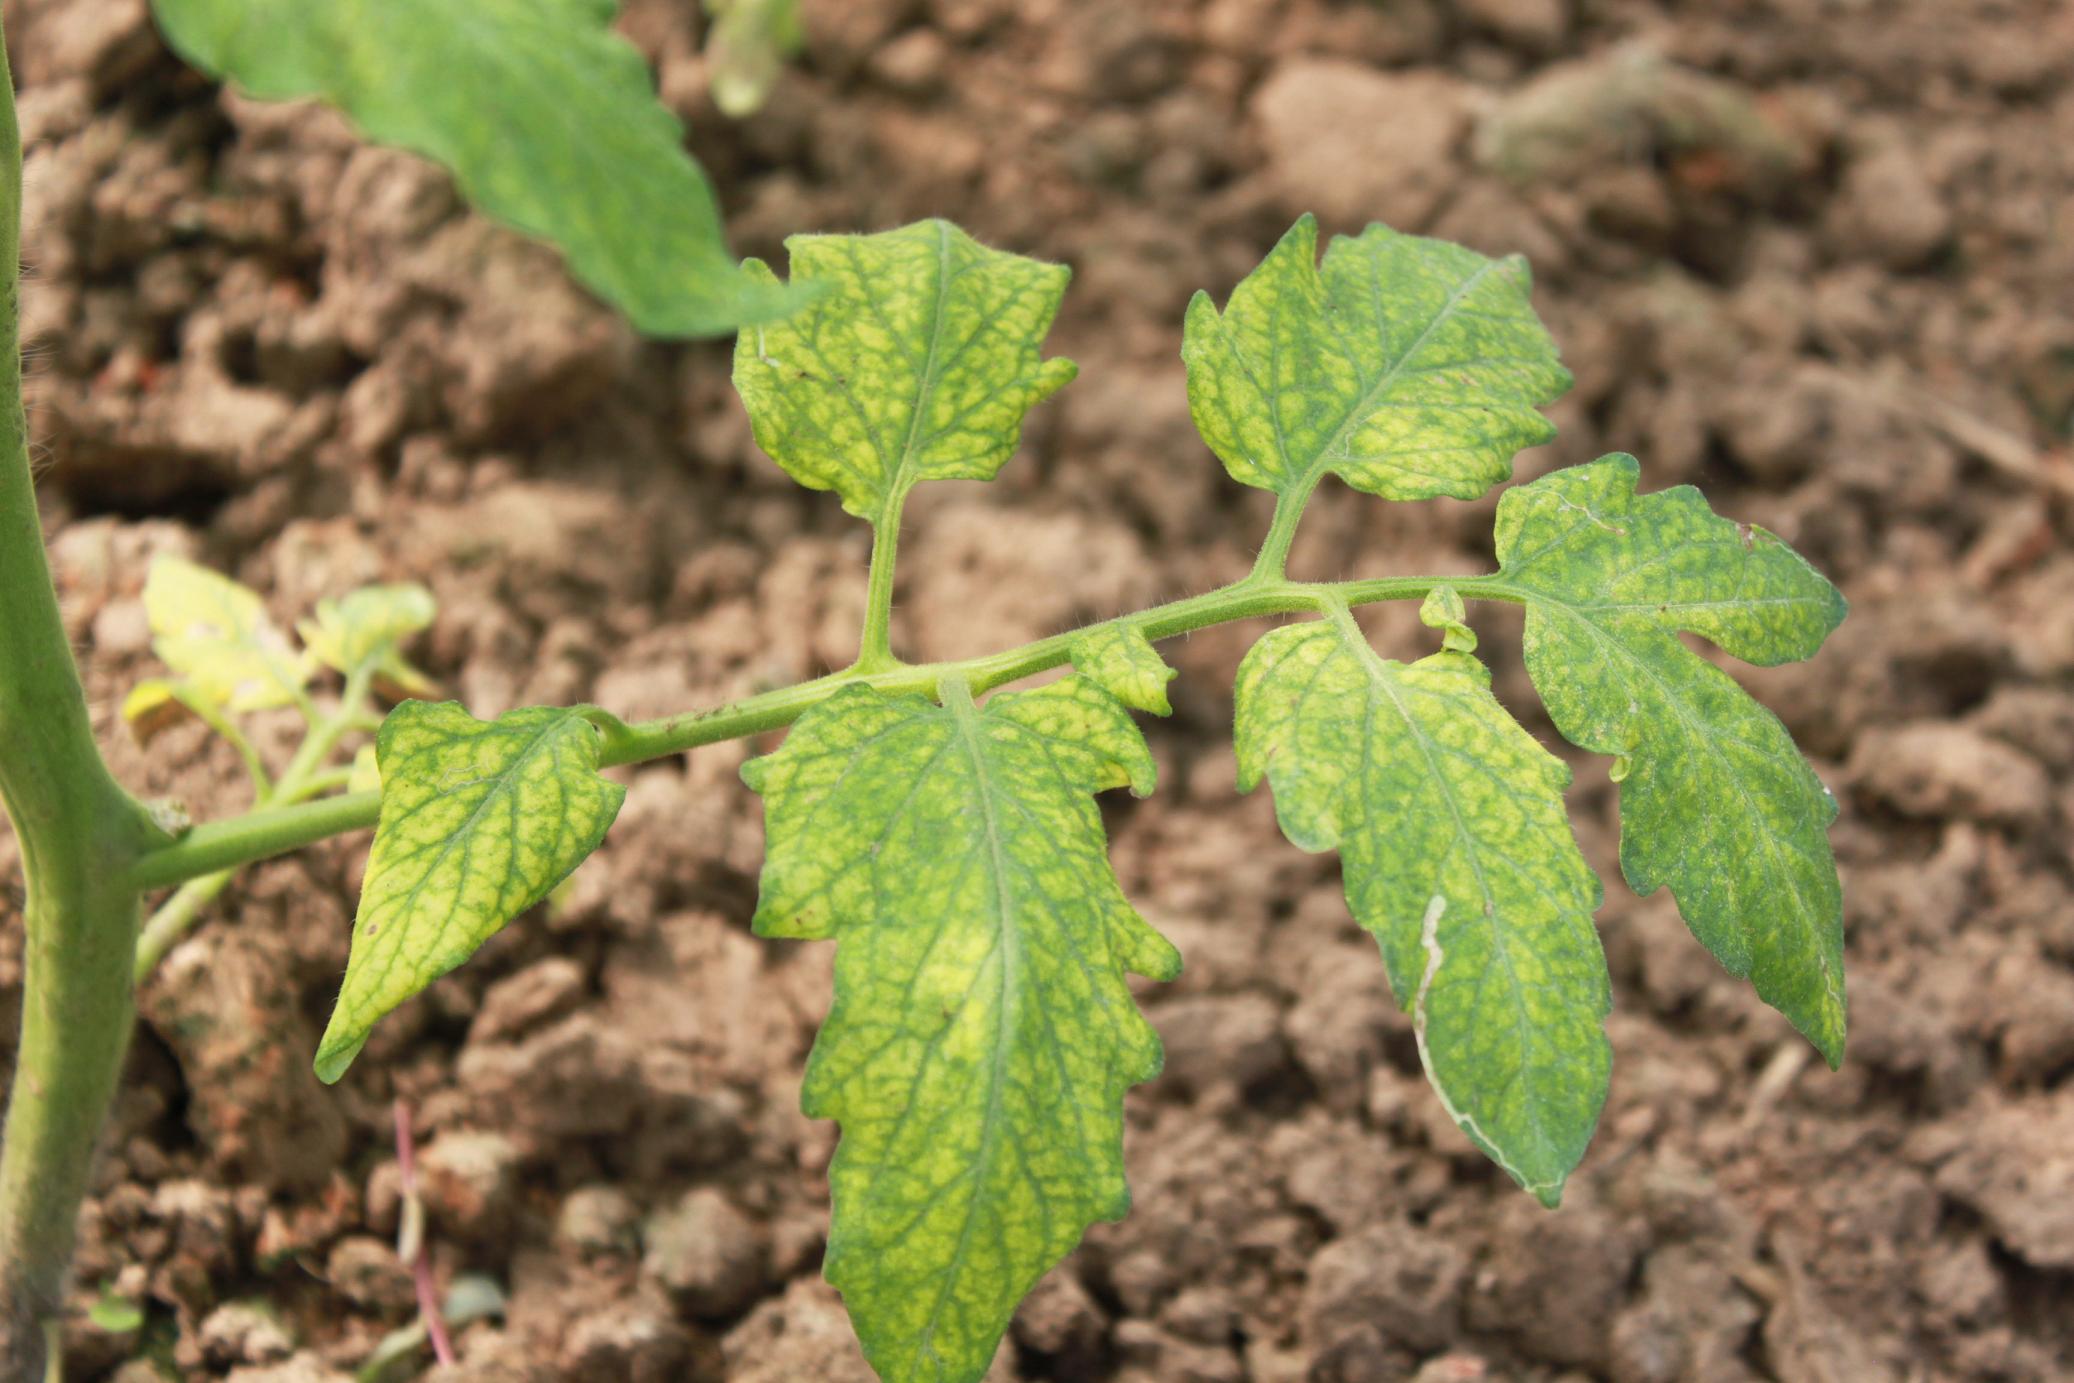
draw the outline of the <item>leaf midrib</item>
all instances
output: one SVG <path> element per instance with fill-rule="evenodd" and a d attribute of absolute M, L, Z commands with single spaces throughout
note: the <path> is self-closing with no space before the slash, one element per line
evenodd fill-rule
<path fill-rule="evenodd" d="M 1404 374 L 1406 366 L 1423 350 L 1435 331 L 1452 316 L 1472 291 L 1505 262 L 1500 260 L 1487 260 L 1451 291 L 1447 300 L 1414 340 L 1390 365 L 1367 392 L 1349 407 L 1335 431 L 1306 466 L 1299 488 L 1306 491 L 1316 484 L 1334 463 L 1344 459 L 1339 454 L 1359 421 L 1375 410 L 1379 402 Z M 1277 416 L 1277 432 L 1280 437 L 1280 424 Z M 1319 271 L 1322 290 L 1323 272 Z M 1372 302 L 1372 310 L 1380 306 Z"/>
<path fill-rule="evenodd" d="M 937 289 L 932 306 L 931 330 L 913 400 L 907 435 L 887 477 L 887 488 L 875 529 L 899 521 L 899 511 L 908 490 L 916 482 L 912 473 L 917 446 L 921 435 L 925 406 L 935 387 L 951 280 L 951 241 L 948 223 L 939 220 L 932 223 L 937 239 Z"/>
<path fill-rule="evenodd" d="M 978 1217 L 977 1205 L 985 1193 L 985 1177 L 1002 1121 L 1002 1094 L 1018 1005 L 1021 937 L 1014 921 L 1016 908 L 995 804 L 989 762 L 980 736 L 979 713 L 962 683 L 947 689 L 946 703 L 973 770 L 992 870 L 1001 948 L 1001 994 L 996 1036 L 988 1077 L 988 1103 L 983 1119 L 981 1140 L 973 1158 L 973 1192 L 966 1206 L 958 1240 L 948 1261 L 928 1319 L 917 1338 L 917 1353 L 941 1359 L 935 1347 L 935 1335 L 952 1289 L 960 1275 Z"/>
<path fill-rule="evenodd" d="M 472 852 L 472 838 L 483 815 L 491 803 L 509 790 L 509 781 L 538 751 L 542 743 L 575 718 L 566 716 L 544 719 L 538 730 L 528 737 L 503 768 L 493 775 L 471 781 L 475 784 L 486 782 L 490 784 L 464 820 L 446 838 L 433 860 L 424 867 L 399 903 L 392 898 L 383 901 L 392 905 L 385 910 L 385 915 L 393 916 L 398 906 L 408 916 L 431 878 L 443 865 L 457 843 L 466 842 Z M 395 971 L 403 952 L 391 947 L 378 979 L 385 982 Z M 440 925 L 442 929 L 450 925 L 460 905 L 461 891 L 457 883 L 455 901 Z M 411 813 L 442 796 L 447 796 L 458 789 L 435 791 L 425 801 L 413 805 Z M 510 841 L 515 855 L 516 836 Z"/>
<path fill-rule="evenodd" d="M 1432 742 L 1399 694 L 1400 686 L 1394 674 L 1360 632 L 1350 613 L 1343 605 L 1332 612 L 1344 646 L 1362 662 L 1370 688 L 1370 716 L 1372 724 L 1374 690 L 1381 690 L 1406 728 L 1426 767 L 1427 775 L 1447 803 L 1456 838 L 1456 848 L 1467 858 L 1484 901 L 1483 916 L 1489 927 L 1491 941 L 1509 988 L 1517 994 L 1522 988 L 1503 928 L 1496 924 L 1499 905 L 1454 788 L 1437 759 Z M 1531 1191 L 1546 1189 L 1546 1185 L 1522 1174 L 1486 1132 L 1484 1138 L 1494 1159 Z M 1524 1059 L 1520 1079 L 1529 1080 L 1523 1054 L 1532 1046 L 1526 1016 L 1514 1006 L 1514 1037 Z M 1544 1157 L 1556 1146 L 1539 1114 L 1538 1103 L 1530 1100 L 1530 1120 Z M 1375 758 L 1372 737 L 1364 737 L 1364 765 Z M 1436 1071 L 1430 1077 L 1446 1099 L 1446 1092 Z"/>

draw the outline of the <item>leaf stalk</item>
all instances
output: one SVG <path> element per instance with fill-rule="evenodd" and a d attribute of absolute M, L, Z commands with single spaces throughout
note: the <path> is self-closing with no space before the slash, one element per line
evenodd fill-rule
<path fill-rule="evenodd" d="M 277 781 L 267 783 L 260 769 L 252 812 L 234 820 L 254 820 L 270 808 L 291 807 L 327 792 L 349 779 L 350 770 L 331 770 L 325 767 L 342 737 L 363 723 L 377 664 L 371 661 L 348 676 L 339 703 L 330 714 L 314 713 L 311 730 Z M 198 919 L 202 909 L 222 892 L 245 860 L 238 861 L 186 879 L 149 917 L 139 935 L 132 972 L 136 983 L 141 984 Z M 141 892 L 158 885 L 144 883 L 133 873 L 131 886 Z"/>
<path fill-rule="evenodd" d="M 917 694 L 937 699 L 948 679 L 959 678 L 975 695 L 1069 663 L 1074 640 L 1092 629 L 1131 626 L 1155 642 L 1241 619 L 1323 611 L 1326 599 L 1336 598 L 1351 606 L 1423 597 L 1437 585 L 1451 585 L 1467 599 L 1522 600 L 1497 577 L 1413 576 L 1324 583 L 1293 582 L 1256 573 L 1214 590 L 987 655 L 925 664 L 896 664 L 869 671 L 854 667 L 718 707 L 645 722 L 624 723 L 606 716 L 600 767 L 628 765 L 781 729 L 844 687 L 859 682 L 888 695 Z M 281 805 L 278 791 L 275 803 L 223 821 L 199 825 L 177 841 L 150 852 L 137 862 L 129 881 L 138 889 L 165 887 L 300 848 L 335 835 L 375 826 L 379 812 L 379 793 L 350 793 L 296 805 Z"/>

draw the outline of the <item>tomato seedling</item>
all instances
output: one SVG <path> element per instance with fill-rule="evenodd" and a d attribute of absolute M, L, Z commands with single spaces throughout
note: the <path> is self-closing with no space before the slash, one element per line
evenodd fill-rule
<path fill-rule="evenodd" d="M 733 371 L 760 446 L 799 483 L 834 494 L 874 531 L 860 649 L 849 668 L 717 708 L 630 724 L 597 707 L 528 707 L 482 722 L 456 704 L 404 699 L 379 725 L 374 789 L 327 764 L 378 677 L 410 687 L 401 643 L 432 616 L 416 588 L 377 588 L 320 608 L 298 652 L 265 622 L 255 595 L 188 567 L 162 567 L 151 583 L 159 652 L 178 677 L 137 694 L 138 715 L 178 703 L 225 731 L 255 769 L 256 810 L 223 822 L 167 831 L 111 781 L 94 750 L 40 552 L 17 411 L 0 481 L 0 593 L 28 613 L 0 624 L 0 786 L 21 833 L 30 881 L 29 1004 L 0 1187 L 0 1253 L 31 1251 L 46 1277 L 6 1282 L 20 1319 L 44 1319 L 128 1017 L 138 896 L 179 884 L 159 945 L 194 915 L 179 899 L 243 864 L 353 828 L 376 828 L 341 992 L 314 1058 L 321 1079 L 340 1080 L 379 1022 L 543 897 L 605 838 L 625 791 L 599 770 L 790 726 L 782 746 L 743 770 L 767 815 L 758 934 L 837 941 L 835 999 L 805 1072 L 805 1111 L 841 1121 L 826 1267 L 874 1367 L 888 1380 L 979 1380 L 1023 1295 L 1098 1222 L 1126 1213 L 1121 1098 L 1162 1060 L 1126 977 L 1173 978 L 1182 960 L 1128 902 L 1110 866 L 1096 794 L 1155 789 L 1153 762 L 1132 713 L 1168 711 L 1160 640 L 1244 617 L 1299 615 L 1260 639 L 1235 671 L 1240 785 L 1268 783 L 1289 841 L 1340 855 L 1351 913 L 1371 933 L 1437 1099 L 1477 1148 L 1550 1207 L 1582 1157 L 1607 1094 L 1609 981 L 1593 920 L 1602 889 L 1577 848 L 1562 799 L 1570 774 L 1495 698 L 1465 611 L 1472 600 L 1525 606 L 1525 668 L 1564 737 L 1614 761 L 1625 877 L 1642 894 L 1669 885 L 1694 935 L 1837 1064 L 1845 1032 L 1840 889 L 1826 833 L 1836 805 L 1773 716 L 1679 638 L 1685 632 L 1758 665 L 1810 657 L 1845 614 L 1838 591 L 1770 532 L 1716 516 L 1690 487 L 1640 495 L 1636 461 L 1616 454 L 1508 489 L 1497 506 L 1494 573 L 1299 582 L 1285 568 L 1301 516 L 1325 476 L 1381 499 L 1476 498 L 1508 479 L 1515 454 L 1554 435 L 1541 411 L 1570 381 L 1530 303 L 1526 264 L 1374 226 L 1318 252 L 1316 224 L 1304 217 L 1220 307 L 1199 293 L 1187 311 L 1182 350 L 1196 427 L 1235 480 L 1276 495 L 1253 570 L 1218 589 L 977 658 L 912 665 L 892 645 L 890 620 L 901 513 L 918 483 L 992 478 L 1015 452 L 1026 413 L 1073 378 L 1073 364 L 1041 355 L 1068 270 L 984 247 L 947 222 L 788 241 L 792 315 L 741 331 Z M 277 780 L 236 733 L 240 709 L 302 703 L 316 668 L 336 669 L 347 691 Z M 1408 663 L 1380 656 L 1353 618 L 1357 606 L 1414 598 L 1438 648 Z M 743 279 L 774 301 L 788 286 L 752 260 Z M 94 1040 L 60 1046 L 57 1029 L 86 1020 Z M 988 693 L 1061 667 L 1070 674 L 1034 688 Z"/>

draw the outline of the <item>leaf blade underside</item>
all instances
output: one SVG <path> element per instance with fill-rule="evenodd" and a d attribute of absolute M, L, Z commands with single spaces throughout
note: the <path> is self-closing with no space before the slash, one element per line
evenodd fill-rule
<path fill-rule="evenodd" d="M 346 974 L 330 1021 L 319 1043 L 314 1069 L 326 1084 L 340 1079 L 380 1018 L 465 960 L 507 922 L 540 901 L 601 843 L 625 796 L 625 787 L 597 776 L 599 737 L 591 724 L 572 712 L 543 707 L 524 708 L 484 723 L 456 704 L 406 701 L 385 718 L 376 743 L 382 807 L 357 910 Z"/>
<path fill-rule="evenodd" d="M 1602 1022 L 1611 1008 L 1607 967 L 1592 919 L 1603 893 L 1575 843 L 1562 799 L 1570 772 L 1530 737 L 1490 694 L 1488 672 L 1469 654 L 1449 649 L 1408 665 L 1378 657 L 1343 609 L 1332 618 L 1275 629 L 1250 650 L 1238 673 L 1236 726 L 1241 790 L 1269 779 L 1284 835 L 1306 851 L 1339 850 L 1349 908 L 1380 945 L 1392 990 L 1413 1019 L 1428 1079 L 1464 1134 L 1527 1189 L 1552 1206 L 1585 1151 L 1606 1096 L 1611 1057 Z"/>
<path fill-rule="evenodd" d="M 1315 218 L 1302 217 L 1218 310 L 1209 295 L 1198 291 L 1187 309 L 1183 348 L 1191 410 L 1197 429 L 1235 480 L 1281 494 L 1305 494 L 1328 471 L 1358 490 L 1391 499 L 1474 498 L 1509 476 L 1514 453 L 1551 440 L 1555 428 L 1537 411 L 1565 391 L 1572 380 L 1530 304 L 1530 274 L 1521 256 L 1491 260 L 1459 246 L 1371 225 L 1358 237 L 1335 237 L 1320 267 Z"/>
<path fill-rule="evenodd" d="M 713 190 L 701 167 L 684 151 L 682 126 L 660 99 L 640 51 L 613 31 L 614 0 L 502 0 L 496 4 L 379 0 L 153 0 L 158 21 L 172 46 L 192 63 L 262 99 L 318 98 L 340 108 L 372 139 L 430 157 L 453 171 L 465 195 L 486 214 L 559 247 L 576 277 L 625 312 L 640 330 L 657 336 L 709 336 L 782 315 L 799 305 L 797 296 L 748 277 L 729 255 Z"/>
<path fill-rule="evenodd" d="M 1557 472 L 1505 494 L 1497 516 L 1498 584 L 1526 600 L 1525 662 L 1558 730 L 1579 747 L 1618 758 L 1622 870 L 1639 895 L 1668 884 L 1691 931 L 1732 973 L 1752 980 L 1760 997 L 1783 1013 L 1835 1067 L 1842 1059 L 1846 1023 L 1841 887 L 1826 831 L 1838 807 L 1777 718 L 1724 672 L 1683 646 L 1677 631 L 1695 633 L 1742 660 L 1767 666 L 1810 657 L 1845 614 L 1844 600 L 1831 584 L 1773 534 L 1715 515 L 1691 486 L 1637 496 L 1638 463 L 1618 454 Z"/>
<path fill-rule="evenodd" d="M 1075 377 L 1072 361 L 1039 354 L 1071 273 L 1067 268 L 988 248 L 946 221 L 927 221 L 872 235 L 797 235 L 787 239 L 791 280 L 820 290 L 817 302 L 790 319 L 740 335 L 733 376 L 759 446 L 802 486 L 837 492 L 848 512 L 878 524 L 916 482 L 929 479 L 991 479 L 1015 451 L 1026 412 Z M 775 285 L 770 269 L 751 260 L 747 271 Z"/>
<path fill-rule="evenodd" d="M 1159 1040 L 1132 1003 L 1124 972 L 1172 979 L 1179 957 L 1128 905 L 1110 868 L 1094 792 L 1122 785 L 1149 792 L 1153 764 L 1126 712 L 1101 689 L 1072 678 L 974 707 L 960 687 L 947 688 L 946 706 L 851 686 L 799 720 L 780 751 L 745 765 L 744 778 L 764 797 L 769 841 L 755 929 L 762 936 L 838 939 L 835 1002 L 815 1045 L 802 1096 L 807 1115 L 841 1120 L 843 1135 L 829 1173 L 835 1209 L 825 1271 L 844 1298 L 868 1359 L 888 1381 L 980 1379 L 1021 1296 L 1079 1240 L 1089 1222 L 1121 1218 L 1129 1206 L 1121 1156 L 1122 1092 L 1161 1067 Z"/>

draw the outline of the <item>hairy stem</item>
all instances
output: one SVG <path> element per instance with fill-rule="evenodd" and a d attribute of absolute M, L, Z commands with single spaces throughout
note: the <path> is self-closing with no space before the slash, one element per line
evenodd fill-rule
<path fill-rule="evenodd" d="M 1288 559 L 1301 518 L 1318 481 L 1314 479 L 1299 489 L 1278 494 L 1268 533 L 1264 539 L 1251 575 L 1256 580 L 1281 580 L 1285 578 Z"/>
<path fill-rule="evenodd" d="M 889 694 L 912 693 L 935 697 L 946 678 L 961 678 L 975 694 L 1066 664 L 1080 629 L 975 658 L 860 672 L 853 668 L 707 710 L 627 725 L 600 714 L 603 766 L 632 764 L 785 727 L 844 686 L 859 682 Z M 138 889 L 165 887 L 230 867 L 287 852 L 345 832 L 374 826 L 379 813 L 379 793 L 365 792 L 327 798 L 299 806 L 273 806 L 220 822 L 206 823 L 137 862 L 130 879 Z M 1324 598 L 1334 595 L 1351 606 L 1423 596 L 1436 586 L 1451 585 L 1465 597 L 1518 602 L 1522 597 L 1497 577 L 1420 576 L 1330 583 L 1302 583 L 1253 575 L 1225 587 L 1090 626 L 1128 625 L 1156 641 L 1239 619 L 1321 610 Z"/>
<path fill-rule="evenodd" d="M 47 565 L 26 446 L 17 333 L 21 149 L 3 41 L 0 37 L 0 260 L 6 287 L 0 305 L 0 631 L 0 795 L 19 841 L 26 886 L 26 956 L 22 1024 L 0 1152 L 0 1379 L 42 1378 L 97 1139 L 117 1083 L 134 1016 L 130 965 L 139 908 L 127 876 L 136 857 L 164 840 L 143 809 L 110 777 L 93 741 L 87 708 Z"/>
<path fill-rule="evenodd" d="M 903 491 L 895 491 L 873 526 L 874 537 L 870 561 L 865 614 L 858 657 L 851 670 L 858 673 L 876 673 L 900 666 L 900 660 L 893 654 L 890 643 L 890 622 L 900 524 L 905 495 Z"/>

